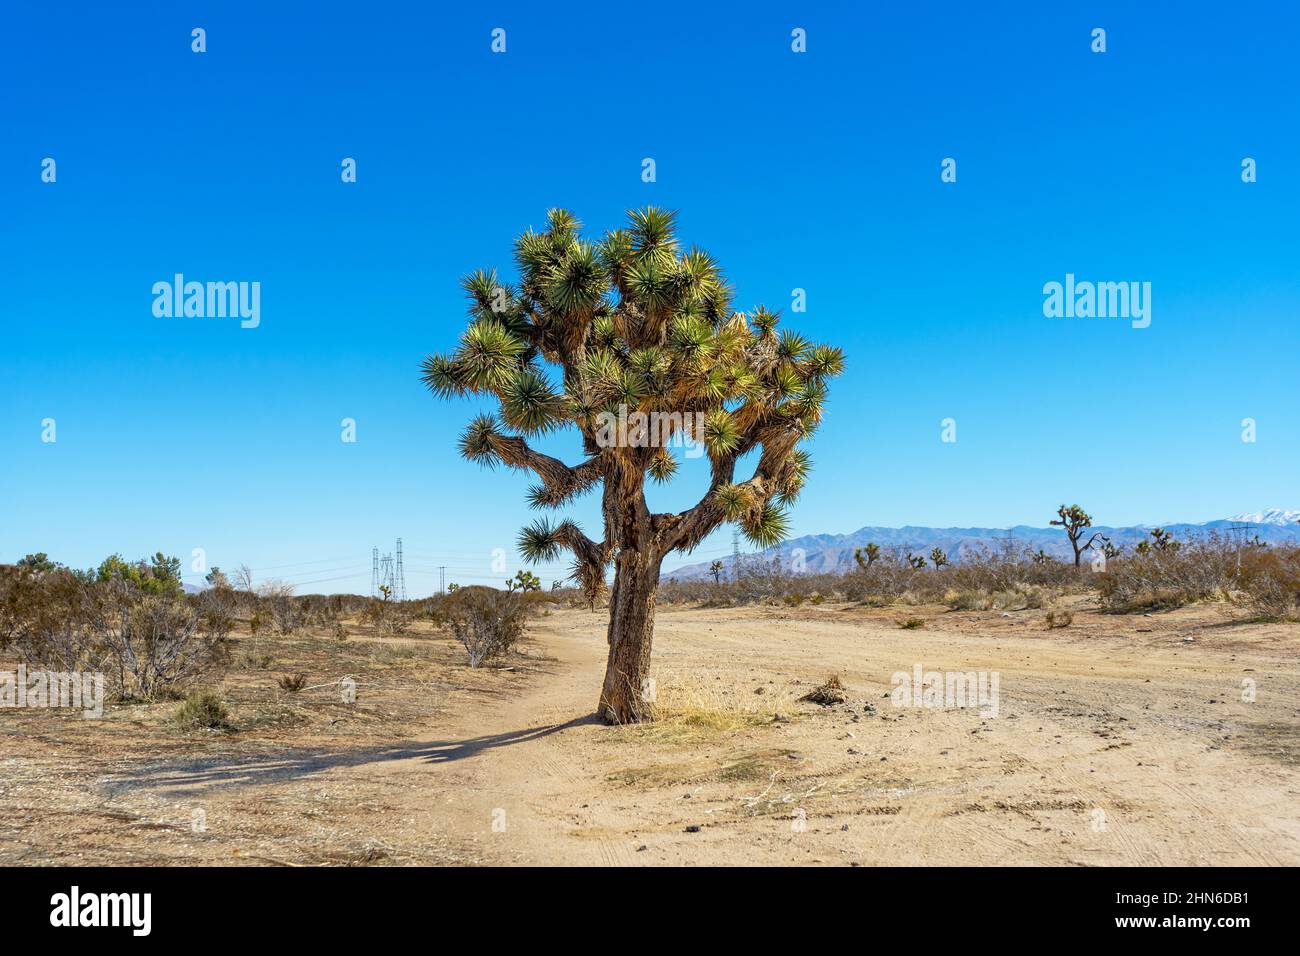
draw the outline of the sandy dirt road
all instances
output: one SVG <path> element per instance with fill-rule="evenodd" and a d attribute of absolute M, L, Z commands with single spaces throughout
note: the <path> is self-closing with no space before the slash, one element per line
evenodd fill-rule
<path fill-rule="evenodd" d="M 900 630 L 897 611 L 828 607 L 660 610 L 656 650 L 658 678 L 768 698 L 785 719 L 760 721 L 723 734 L 678 735 L 601 725 L 591 717 L 604 666 L 603 616 L 559 611 L 530 626 L 535 671 L 509 693 L 451 695 L 439 720 L 415 739 L 376 747 L 309 749 L 152 761 L 87 782 L 79 793 L 81 821 L 96 813 L 111 862 L 211 863 L 786 864 L 1294 865 L 1300 862 L 1300 638 L 1294 625 L 1236 625 L 1205 609 L 1119 619 L 1081 610 L 1070 629 L 1047 630 L 1040 613 L 928 612 L 923 630 Z M 898 708 L 889 697 L 893 673 L 923 669 L 999 672 L 998 716 L 984 717 L 974 708 Z M 842 675 L 850 700 L 832 708 L 791 702 L 832 671 Z M 196 807 L 206 818 L 202 833 L 182 825 Z M 52 846 L 48 861 L 69 861 Z"/>

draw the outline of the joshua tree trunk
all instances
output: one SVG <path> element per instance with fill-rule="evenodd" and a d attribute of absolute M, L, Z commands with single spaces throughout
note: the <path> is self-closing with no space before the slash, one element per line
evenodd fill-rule
<path fill-rule="evenodd" d="M 630 549 L 624 551 L 616 561 L 616 574 L 611 594 L 607 668 L 597 712 L 608 723 L 635 722 L 647 717 L 653 699 L 647 688 L 652 648 L 655 606 L 660 570 L 659 555 L 644 555 Z"/>

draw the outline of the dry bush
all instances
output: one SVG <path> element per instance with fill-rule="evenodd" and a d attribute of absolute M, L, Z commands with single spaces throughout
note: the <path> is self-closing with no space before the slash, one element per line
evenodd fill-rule
<path fill-rule="evenodd" d="M 1109 562 L 1105 571 L 1097 575 L 1100 599 L 1104 607 L 1112 611 L 1126 612 L 1167 609 L 1201 601 L 1230 600 L 1239 587 L 1239 552 L 1214 532 L 1204 537 L 1192 539 L 1163 550 L 1152 549 L 1147 553 L 1136 553 Z"/>
<path fill-rule="evenodd" d="M 278 634 L 282 636 L 290 636 L 304 629 L 310 621 L 310 604 L 293 596 L 293 585 L 278 581 L 270 581 L 260 586 L 257 591 L 258 609 L 263 619 L 268 618 L 272 621 Z"/>
<path fill-rule="evenodd" d="M 1300 617 L 1300 547 L 1250 547 L 1242 551 L 1238 583 L 1245 601 L 1260 617 L 1273 620 L 1295 620 Z"/>
<path fill-rule="evenodd" d="M 233 729 L 229 721 L 229 712 L 224 700 L 217 692 L 207 689 L 198 689 L 189 693 L 178 707 L 173 715 L 173 722 L 183 730 L 204 729 Z"/>
<path fill-rule="evenodd" d="M 283 675 L 277 679 L 277 685 L 283 690 L 289 693 L 296 693 L 302 690 L 306 685 L 306 675 L 301 673 L 287 675 Z"/>
<path fill-rule="evenodd" d="M 1050 629 L 1069 627 L 1073 622 L 1073 616 L 1071 612 L 1067 611 L 1056 611 L 1048 611 L 1045 617 L 1046 626 Z"/>
<path fill-rule="evenodd" d="M 901 618 L 896 620 L 898 627 L 902 629 L 921 629 L 925 627 L 925 620 L 918 617 Z"/>
<path fill-rule="evenodd" d="M 148 593 L 134 583 L 123 579 L 93 580 L 65 569 L 10 578 L 0 588 L 0 604 L 5 610 L 0 630 L 24 663 L 62 671 L 103 671 L 115 697 L 149 699 L 169 695 L 225 661 L 229 622 L 220 615 L 206 614 L 177 593 Z"/>
<path fill-rule="evenodd" d="M 526 603 L 521 595 L 479 586 L 467 586 L 456 591 L 448 610 L 448 623 L 455 637 L 466 649 L 471 667 L 477 667 L 489 660 L 506 654 L 522 636 L 526 617 Z"/>

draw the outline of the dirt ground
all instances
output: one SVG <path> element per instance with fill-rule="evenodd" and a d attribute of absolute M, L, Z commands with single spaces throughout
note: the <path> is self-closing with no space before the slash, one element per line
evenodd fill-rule
<path fill-rule="evenodd" d="M 240 640 L 223 688 L 233 703 L 234 732 L 179 732 L 165 721 L 175 704 L 120 705 L 96 721 L 61 712 L 0 710 L 0 864 L 393 864 L 1297 865 L 1300 854 L 1300 626 L 1235 622 L 1221 609 L 1200 607 L 1153 615 L 1105 616 L 1078 597 L 1069 627 L 1047 628 L 1044 611 L 978 612 L 823 605 L 795 608 L 659 609 L 655 652 L 657 690 L 670 717 L 656 726 L 606 727 L 591 719 L 605 662 L 604 616 L 561 609 L 532 621 L 524 651 L 500 668 L 470 671 L 446 635 Z M 899 707 L 890 696 L 892 675 L 920 664 L 925 671 L 998 673 L 997 715 L 972 707 Z M 797 700 L 832 673 L 840 675 L 848 700 L 827 707 Z M 306 672 L 309 687 L 292 695 L 276 687 L 277 675 Z M 357 680 L 355 705 L 340 699 L 337 679 Z M 722 720 L 697 702 L 722 702 Z"/>

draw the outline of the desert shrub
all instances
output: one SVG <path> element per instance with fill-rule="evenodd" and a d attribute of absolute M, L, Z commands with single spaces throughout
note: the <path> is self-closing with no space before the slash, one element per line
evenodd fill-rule
<path fill-rule="evenodd" d="M 522 635 L 526 616 L 525 603 L 521 595 L 479 586 L 459 588 L 450 604 L 448 616 L 451 629 L 455 637 L 466 649 L 471 667 L 477 667 L 489 660 L 503 655 L 508 652 Z"/>
<path fill-rule="evenodd" d="M 238 606 L 235 592 L 228 587 L 210 587 L 189 599 L 197 612 L 201 622 L 207 633 L 223 640 L 228 637 L 235 625 L 235 614 Z"/>
<path fill-rule="evenodd" d="M 269 617 L 277 632 L 283 636 L 290 636 L 304 629 L 311 619 L 310 606 L 301 599 L 295 598 L 292 593 L 292 586 L 278 581 L 272 581 L 259 586 L 258 593 L 260 610 Z"/>
<path fill-rule="evenodd" d="M 1228 546 L 1217 534 L 1212 534 L 1167 546 L 1142 549 L 1125 558 L 1108 562 L 1106 570 L 1097 575 L 1100 600 L 1108 610 L 1121 612 L 1166 609 L 1206 600 L 1230 599 L 1237 590 L 1239 581 L 1238 550 Z"/>
<path fill-rule="evenodd" d="M 1260 617 L 1278 620 L 1293 620 L 1300 616 L 1300 547 L 1264 547 L 1252 546 L 1242 551 L 1238 583 L 1245 602 Z"/>
<path fill-rule="evenodd" d="M 306 675 L 301 673 L 295 673 L 297 674 L 283 675 L 277 679 L 277 685 L 283 690 L 289 693 L 296 693 L 302 690 L 306 685 Z"/>
<path fill-rule="evenodd" d="M 1047 612 L 1045 619 L 1046 624 L 1049 629 L 1058 628 L 1064 628 L 1070 626 L 1073 621 L 1073 616 L 1071 612 L 1067 611 L 1058 611 L 1052 610 Z"/>
<path fill-rule="evenodd" d="M 896 622 L 901 629 L 921 629 L 925 627 L 925 623 L 924 619 L 917 617 L 900 618 Z"/>
<path fill-rule="evenodd" d="M 179 705 L 173 715 L 173 722 L 182 729 L 231 729 L 227 705 L 219 694 L 209 689 L 197 689 L 190 692 Z"/>
<path fill-rule="evenodd" d="M 208 621 L 177 591 L 155 586 L 142 588 L 127 575 L 84 575 L 61 569 L 52 572 L 25 576 L 9 583 L 10 594 L 0 602 L 11 607 L 5 629 L 10 643 L 24 662 L 56 670 L 103 671 L 115 696 L 149 699 L 170 694 L 225 660 L 227 629 L 222 621 Z"/>

